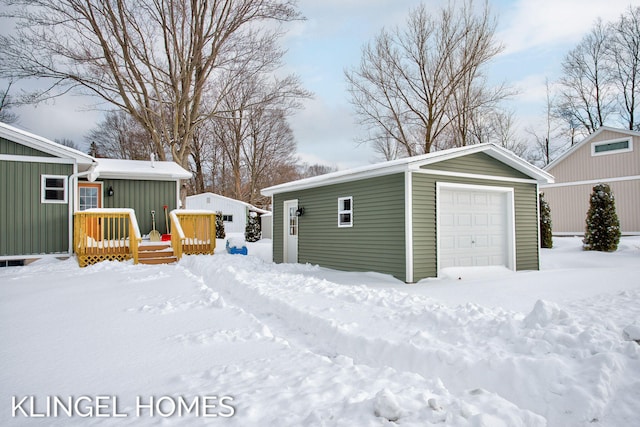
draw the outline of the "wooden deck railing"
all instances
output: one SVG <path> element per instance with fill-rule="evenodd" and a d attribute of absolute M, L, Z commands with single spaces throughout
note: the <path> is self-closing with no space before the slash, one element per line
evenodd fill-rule
<path fill-rule="evenodd" d="M 209 211 L 175 210 L 170 213 L 172 230 L 171 235 L 172 246 L 174 253 L 179 260 L 182 255 L 197 254 L 208 254 L 213 255 L 215 248 L 216 240 L 215 213 Z"/>
<path fill-rule="evenodd" d="M 74 213 L 74 247 L 80 267 L 106 260 L 124 260 L 133 259 L 134 263 L 138 263 L 138 247 L 141 241 L 141 237 L 134 209 L 92 209 Z"/>

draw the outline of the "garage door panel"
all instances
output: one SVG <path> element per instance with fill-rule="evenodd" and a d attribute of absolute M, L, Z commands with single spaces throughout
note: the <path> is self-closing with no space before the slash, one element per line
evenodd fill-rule
<path fill-rule="evenodd" d="M 472 222 L 472 214 L 470 213 L 457 213 L 459 214 L 455 214 L 456 221 L 455 222 L 457 226 L 462 227 L 466 227 L 471 226 Z"/>
<path fill-rule="evenodd" d="M 455 197 L 453 199 L 457 205 L 464 206 L 470 206 L 471 204 L 471 193 L 465 192 L 457 192 Z"/>
<path fill-rule="evenodd" d="M 460 236 L 456 239 L 457 241 L 456 249 L 469 249 L 473 247 L 472 240 L 471 236 L 467 236 L 463 235 L 464 236 Z"/>
<path fill-rule="evenodd" d="M 490 246 L 490 242 L 493 241 L 491 236 L 487 235 L 476 235 L 475 238 L 475 243 L 476 247 L 481 248 L 487 248 Z"/>
<path fill-rule="evenodd" d="M 474 225 L 479 226 L 485 227 L 490 224 L 489 223 L 489 215 L 487 214 L 475 214 L 474 217 Z"/>
<path fill-rule="evenodd" d="M 447 236 L 443 236 L 441 240 L 440 241 L 440 249 L 441 251 L 454 250 L 455 248 L 455 237 L 448 235 Z"/>
<path fill-rule="evenodd" d="M 455 217 L 453 213 L 446 213 L 448 214 L 443 214 L 441 217 L 440 223 L 441 227 L 447 227 L 456 225 L 454 224 Z"/>
<path fill-rule="evenodd" d="M 485 207 L 489 205 L 489 198 L 487 194 L 485 193 L 474 193 L 473 200 L 475 205 L 478 206 L 483 206 Z"/>

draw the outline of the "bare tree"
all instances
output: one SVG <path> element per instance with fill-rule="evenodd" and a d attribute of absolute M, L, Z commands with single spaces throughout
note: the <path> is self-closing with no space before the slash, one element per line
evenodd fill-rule
<path fill-rule="evenodd" d="M 326 174 L 337 171 L 337 168 L 325 165 L 319 164 L 309 164 L 305 162 L 298 166 L 300 178 L 305 178 L 317 176 Z"/>
<path fill-rule="evenodd" d="M 558 143 L 560 139 L 561 131 L 561 127 L 558 122 L 558 118 L 555 113 L 556 96 L 548 79 L 545 79 L 545 86 L 546 92 L 544 115 L 544 124 L 540 127 L 545 130 L 541 132 L 531 126 L 524 130 L 533 138 L 533 151 L 529 153 L 528 157 L 531 162 L 543 167 L 549 164 L 559 150 Z"/>
<path fill-rule="evenodd" d="M 60 139 L 55 139 L 54 142 L 61 145 L 77 150 L 79 150 L 79 148 L 76 143 L 72 140 L 68 138 L 64 138 Z"/>
<path fill-rule="evenodd" d="M 226 110 L 235 112 L 230 117 L 220 117 L 213 119 L 212 134 L 215 139 L 211 142 L 222 147 L 227 174 L 231 175 L 232 189 L 227 189 L 232 197 L 252 203 L 257 196 L 268 167 L 276 167 L 282 163 L 294 163 L 295 143 L 292 132 L 286 120 L 288 116 L 301 106 L 299 99 L 311 95 L 301 88 L 297 77 L 289 76 L 282 79 L 269 78 L 259 74 L 246 74 L 243 78 L 236 81 L 232 88 L 220 102 Z"/>
<path fill-rule="evenodd" d="M 119 110 L 115 110 L 107 113 L 102 121 L 84 137 L 89 144 L 95 143 L 94 150 L 102 156 L 121 159 L 144 160 L 149 160 L 151 152 L 155 154 L 155 149 L 150 135 L 146 129 L 130 115 L 124 111 Z"/>
<path fill-rule="evenodd" d="M 556 114 L 564 119 L 574 128 L 586 135 L 593 133 L 603 125 L 613 110 L 614 98 L 611 82 L 611 72 L 606 60 L 607 52 L 610 42 L 606 26 L 599 19 L 590 33 L 586 35 L 576 48 L 569 52 L 562 64 L 563 75 L 560 80 L 560 90 Z"/>
<path fill-rule="evenodd" d="M 13 100 L 9 93 L 13 82 L 9 81 L 6 89 L 0 92 L 0 122 L 8 124 L 15 124 L 18 120 L 18 116 L 11 110 L 14 106 Z"/>
<path fill-rule="evenodd" d="M 265 29 L 258 26 L 263 22 L 279 23 L 300 18 L 293 0 L 140 0 L 130 2 L 119 0 L 4 0 L 7 6 L 1 15 L 17 19 L 18 29 L 14 34 L 0 37 L 0 75 L 17 78 L 46 78 L 52 83 L 45 91 L 33 94 L 35 101 L 63 94 L 76 89 L 92 94 L 132 115 L 148 132 L 161 159 L 166 159 L 165 149 L 177 163 L 187 168 L 195 130 L 198 125 L 217 111 L 217 104 L 204 109 L 201 100 L 218 71 L 243 62 L 245 67 L 260 66 L 260 57 L 265 47 L 273 44 L 281 33 L 278 25 Z"/>
<path fill-rule="evenodd" d="M 502 49 L 494 37 L 496 22 L 491 15 L 486 1 L 480 14 L 475 14 L 472 1 L 467 1 L 457 9 L 453 2 L 433 15 L 424 4 L 411 11 L 405 25 L 391 30 L 382 30 L 375 40 L 364 47 L 360 64 L 357 68 L 345 71 L 352 103 L 361 123 L 368 129 L 368 136 L 362 142 L 373 142 L 386 157 L 393 156 L 397 152 L 404 156 L 428 153 L 439 139 L 455 125 L 457 130 L 465 127 L 465 120 L 489 99 L 493 102 L 501 96 L 489 96 L 481 77 L 482 67 Z M 388 138 L 398 143 L 396 148 Z"/>
<path fill-rule="evenodd" d="M 611 65 L 611 75 L 619 93 L 618 108 L 625 126 L 630 130 L 640 130 L 640 118 L 637 111 L 640 100 L 640 7 L 630 7 L 617 22 L 610 25 L 611 41 L 608 58 Z"/>
<path fill-rule="evenodd" d="M 509 150 L 520 157 L 525 157 L 528 147 L 522 138 L 518 136 L 516 129 L 516 124 L 515 113 L 512 111 L 503 111 L 495 110 L 492 115 L 486 118 L 486 125 L 482 127 L 477 125 L 473 129 L 485 129 L 481 137 L 479 134 L 476 138 L 479 143 L 486 142 L 492 142 Z"/>

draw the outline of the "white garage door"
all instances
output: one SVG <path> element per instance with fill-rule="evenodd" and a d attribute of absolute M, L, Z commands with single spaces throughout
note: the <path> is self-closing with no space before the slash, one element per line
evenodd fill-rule
<path fill-rule="evenodd" d="M 439 269 L 454 267 L 490 266 L 503 265 L 511 268 L 510 254 L 511 250 L 511 232 L 513 225 L 510 204 L 510 193 L 500 189 L 495 191 L 482 189 L 482 187 L 465 188 L 449 187 L 440 187 L 438 202 L 439 258 Z"/>

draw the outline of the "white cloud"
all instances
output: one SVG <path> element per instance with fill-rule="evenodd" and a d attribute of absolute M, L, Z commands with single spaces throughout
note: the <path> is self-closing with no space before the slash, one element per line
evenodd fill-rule
<path fill-rule="evenodd" d="M 546 48 L 550 46 L 567 45 L 572 45 L 576 43 L 590 30 L 597 18 L 601 18 L 604 22 L 616 20 L 625 10 L 629 5 L 629 0 L 520 0 L 499 10 L 500 14 L 500 29 L 497 35 L 498 39 L 504 43 L 506 48 L 504 54 L 511 54 L 534 48 Z"/>

